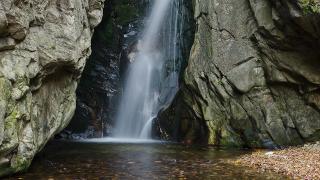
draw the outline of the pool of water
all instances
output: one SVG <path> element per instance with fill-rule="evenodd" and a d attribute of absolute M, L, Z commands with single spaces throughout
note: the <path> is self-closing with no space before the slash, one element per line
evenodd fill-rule
<path fill-rule="evenodd" d="M 75 142 L 55 141 L 49 143 L 35 159 L 27 173 L 21 174 L 8 179 L 90 179 L 193 179 L 284 179 L 286 178 L 276 174 L 268 173 L 259 173 L 252 169 L 237 167 L 225 162 L 248 152 L 239 150 L 227 150 L 210 147 L 197 147 L 159 142 L 153 143 L 123 143 L 109 142 L 105 143 L 101 142 Z"/>

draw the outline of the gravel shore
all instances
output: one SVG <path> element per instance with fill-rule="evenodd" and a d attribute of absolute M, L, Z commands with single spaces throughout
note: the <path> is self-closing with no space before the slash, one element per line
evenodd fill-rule
<path fill-rule="evenodd" d="M 281 174 L 286 175 L 290 178 L 299 179 L 320 179 L 320 142 L 312 144 L 308 144 L 304 146 L 300 147 L 291 147 L 286 149 L 280 150 L 269 151 L 263 150 L 255 150 L 252 154 L 246 155 L 240 157 L 236 160 L 232 161 L 235 165 L 246 166 L 258 169 L 260 171 L 273 171 Z"/>

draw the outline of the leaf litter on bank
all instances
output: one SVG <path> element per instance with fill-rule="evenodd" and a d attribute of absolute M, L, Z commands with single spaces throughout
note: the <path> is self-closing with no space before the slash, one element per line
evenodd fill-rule
<path fill-rule="evenodd" d="M 293 147 L 281 150 L 269 151 L 263 150 L 259 150 L 255 151 L 251 154 L 242 156 L 235 160 L 232 160 L 231 163 L 242 166 L 246 166 L 250 167 L 255 168 L 261 171 L 273 171 L 278 173 L 283 174 L 295 179 L 320 179 L 320 142 L 313 144 L 308 144 L 302 147 Z"/>

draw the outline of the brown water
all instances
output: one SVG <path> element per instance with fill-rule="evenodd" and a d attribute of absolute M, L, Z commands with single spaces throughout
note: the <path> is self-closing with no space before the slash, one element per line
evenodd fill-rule
<path fill-rule="evenodd" d="M 60 142 L 51 142 L 46 147 L 35 159 L 27 173 L 15 176 L 8 179 L 58 179 L 56 180 L 65 179 L 193 179 L 282 179 L 286 178 L 276 174 L 268 173 L 259 173 L 252 169 L 236 167 L 225 162 L 226 160 L 235 158 L 240 155 L 249 152 L 236 150 L 223 150 L 210 147 L 191 147 L 175 144 L 155 143 L 137 144 L 97 143 Z"/>

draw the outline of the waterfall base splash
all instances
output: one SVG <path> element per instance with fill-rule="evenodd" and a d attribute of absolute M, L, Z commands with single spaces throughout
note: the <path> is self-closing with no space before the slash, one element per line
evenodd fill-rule
<path fill-rule="evenodd" d="M 108 137 L 106 138 L 98 138 L 86 139 L 75 141 L 77 142 L 94 143 L 114 143 L 119 144 L 117 143 L 123 144 L 121 143 L 130 144 L 138 144 L 155 143 L 169 143 L 164 141 L 158 140 L 149 139 L 137 138 L 114 138 Z"/>

